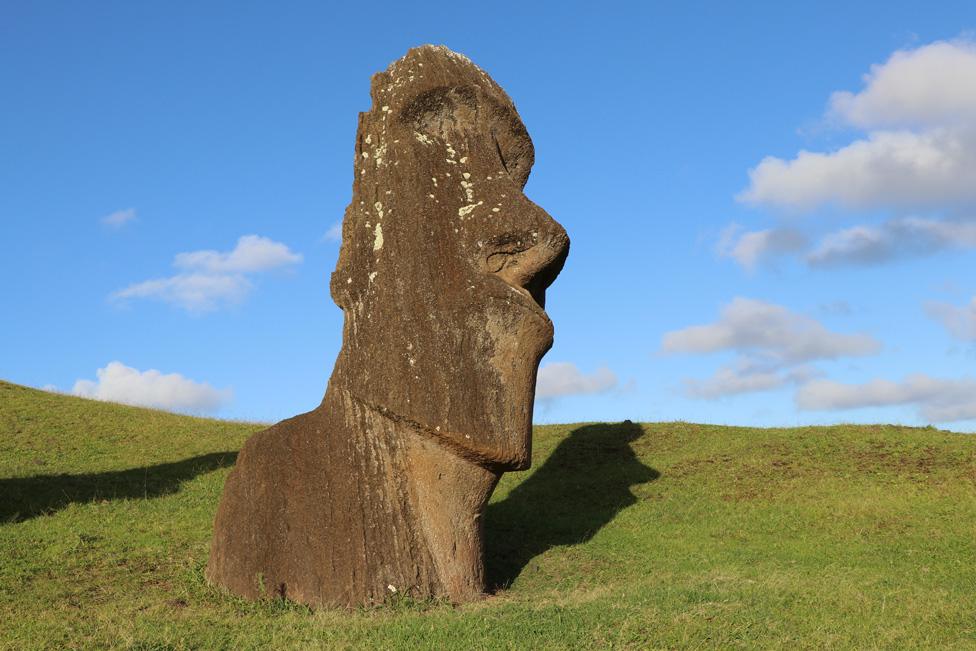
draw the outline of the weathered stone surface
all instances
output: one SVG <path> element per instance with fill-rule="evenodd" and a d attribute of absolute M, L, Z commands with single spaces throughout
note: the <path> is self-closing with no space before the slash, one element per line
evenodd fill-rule
<path fill-rule="evenodd" d="M 381 602 L 394 591 L 464 601 L 479 597 L 484 589 L 481 513 L 501 473 L 529 467 L 533 397 L 538 362 L 552 344 L 553 328 L 543 309 L 545 291 L 562 267 L 570 245 L 564 229 L 522 193 L 533 161 L 533 145 L 509 97 L 487 74 L 464 57 L 441 46 L 415 48 L 371 80 L 372 109 L 358 117 L 353 198 L 344 215 L 342 248 L 331 282 L 331 295 L 344 312 L 343 345 L 321 406 L 258 433 L 246 443 L 229 478 L 218 510 L 207 576 L 210 581 L 249 598 L 276 595 L 311 605 L 353 605 Z"/>

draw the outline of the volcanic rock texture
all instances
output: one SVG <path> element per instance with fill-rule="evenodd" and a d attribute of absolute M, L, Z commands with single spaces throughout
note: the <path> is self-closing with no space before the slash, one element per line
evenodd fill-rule
<path fill-rule="evenodd" d="M 470 60 L 443 47 L 416 47 L 371 80 L 372 109 L 359 115 L 352 201 L 345 212 L 339 261 L 331 279 L 331 296 L 344 312 L 343 343 L 323 401 L 316 409 L 272 426 L 248 439 L 227 481 L 217 514 L 207 576 L 211 582 L 250 599 L 277 595 L 313 606 L 350 606 L 381 602 L 395 591 L 419 598 L 445 597 L 457 602 L 478 598 L 484 591 L 482 513 L 501 472 L 529 467 L 534 387 L 539 360 L 552 345 L 553 327 L 543 308 L 545 290 L 560 271 L 570 246 L 564 229 L 522 193 L 533 161 L 533 145 L 506 92 Z"/>

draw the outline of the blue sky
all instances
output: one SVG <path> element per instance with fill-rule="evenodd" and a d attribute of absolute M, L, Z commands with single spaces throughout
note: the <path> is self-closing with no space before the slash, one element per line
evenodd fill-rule
<path fill-rule="evenodd" d="M 312 408 L 319 402 L 340 344 L 341 314 L 327 293 L 339 243 L 331 236 L 350 197 L 356 115 L 369 107 L 369 77 L 416 45 L 438 42 L 465 54 L 489 72 L 512 96 L 536 145 L 536 162 L 525 193 L 564 225 L 573 241 L 570 259 L 547 297 L 557 339 L 541 370 L 536 421 L 667 420 L 763 425 L 847 422 L 931 423 L 961 431 L 976 431 L 976 275 L 972 274 L 976 241 L 976 15 L 971 2 L 917 3 L 558 3 L 428 4 L 230 3 L 32 2 L 0 5 L 0 215 L 1 261 L 0 377 L 22 384 L 218 416 L 272 421 Z"/>

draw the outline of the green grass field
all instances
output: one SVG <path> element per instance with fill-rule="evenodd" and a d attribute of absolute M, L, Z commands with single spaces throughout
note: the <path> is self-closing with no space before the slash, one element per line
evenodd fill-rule
<path fill-rule="evenodd" d="M 890 648 L 976 648 L 976 438 L 934 430 L 888 426 L 847 426 L 769 430 L 679 423 L 553 425 L 536 428 L 533 470 L 505 475 L 487 511 L 487 569 L 497 591 L 481 602 L 462 606 L 399 599 L 372 610 L 315 612 L 280 601 L 248 603 L 208 587 L 203 580 L 213 514 L 236 450 L 261 425 L 200 419 L 46 393 L 0 382 L 0 649 L 184 649 L 427 648 L 431 649 L 620 648 Z"/>

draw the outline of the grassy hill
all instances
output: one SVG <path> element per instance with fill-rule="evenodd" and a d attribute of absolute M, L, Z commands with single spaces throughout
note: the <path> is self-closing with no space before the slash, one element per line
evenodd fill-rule
<path fill-rule="evenodd" d="M 533 470 L 505 475 L 489 506 L 487 566 L 497 593 L 481 602 L 460 607 L 400 599 L 372 610 L 315 612 L 283 602 L 247 603 L 208 587 L 202 579 L 216 503 L 237 449 L 260 425 L 200 419 L 46 393 L 0 381 L 0 649 L 462 648 L 976 648 L 976 437 L 888 425 L 758 429 L 668 423 L 555 425 L 536 428 Z"/>

